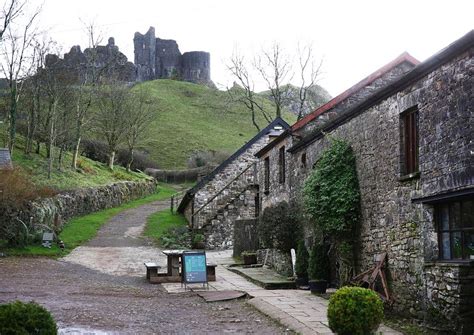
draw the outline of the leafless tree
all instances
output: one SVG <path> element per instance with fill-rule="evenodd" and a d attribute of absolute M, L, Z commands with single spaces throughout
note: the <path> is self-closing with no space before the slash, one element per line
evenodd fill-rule
<path fill-rule="evenodd" d="M 19 16 L 20 16 L 26 3 L 26 1 L 13 0 L 9 0 L 4 3 L 2 9 L 0 13 L 0 42 L 2 39 L 3 35 L 11 23 Z"/>
<path fill-rule="evenodd" d="M 95 116 L 93 125 L 98 136 L 103 138 L 106 142 L 108 147 L 108 151 L 109 161 L 108 165 L 110 170 L 113 170 L 116 152 L 125 139 L 129 126 L 127 114 L 130 109 L 129 88 L 123 84 L 115 83 L 101 85 L 98 92 L 97 102 L 99 109 Z"/>
<path fill-rule="evenodd" d="M 25 81 L 24 79 L 32 72 L 34 63 L 32 62 L 31 51 L 36 29 L 34 24 L 40 12 L 41 8 L 37 8 L 25 21 L 18 29 L 12 28 L 11 24 L 7 25 L 6 30 L 2 32 L 2 42 L 0 50 L 2 57 L 1 66 L 3 73 L 7 80 L 9 91 L 9 96 L 8 133 L 7 137 L 9 150 L 12 152 L 14 147 L 16 132 L 17 106 Z M 22 6 L 22 10 L 16 14 L 18 18 L 23 12 L 24 7 Z"/>
<path fill-rule="evenodd" d="M 74 144 L 73 151 L 72 168 L 76 169 L 83 132 L 84 125 L 90 122 L 92 116 L 91 113 L 91 107 L 96 89 L 100 82 L 100 78 L 102 73 L 106 67 L 98 68 L 95 65 L 98 59 L 97 47 L 102 40 L 101 34 L 97 30 L 94 22 L 90 22 L 88 23 L 84 23 L 85 29 L 88 36 L 89 46 L 89 52 L 85 53 L 86 63 L 83 65 L 86 69 L 76 69 L 79 74 L 80 74 L 76 86 L 75 93 L 72 98 L 74 102 L 74 120 L 75 126 L 73 132 L 74 139 L 73 140 Z"/>
<path fill-rule="evenodd" d="M 131 95 L 131 101 L 129 105 L 130 107 L 127 114 L 128 124 L 128 130 L 126 133 L 126 142 L 129 153 L 129 159 L 126 168 L 129 172 L 134 159 L 134 151 L 137 145 L 141 141 L 147 137 L 152 122 L 155 115 L 156 107 L 156 102 L 152 102 L 149 93 L 146 89 L 140 88 Z"/>
<path fill-rule="evenodd" d="M 308 93 L 316 84 L 319 78 L 321 70 L 322 64 L 322 59 L 318 62 L 315 61 L 313 52 L 313 48 L 310 44 L 302 48 L 298 45 L 299 72 L 301 83 L 298 89 L 298 96 L 299 102 L 297 120 L 300 120 L 304 115 L 305 108 L 313 109 L 315 106 L 310 105 L 308 97 Z"/>
<path fill-rule="evenodd" d="M 254 66 L 261 75 L 264 81 L 265 81 L 270 92 L 270 96 L 275 104 L 275 117 L 281 117 L 284 104 L 287 97 L 288 84 L 292 78 L 291 62 L 288 56 L 284 52 L 279 43 L 274 42 L 270 49 L 263 49 L 261 54 L 255 59 Z"/>
<path fill-rule="evenodd" d="M 230 60 L 230 64 L 226 67 L 233 75 L 237 81 L 237 83 L 241 88 L 236 88 L 236 90 L 229 89 L 227 90 L 231 96 L 233 100 L 236 100 L 244 104 L 251 114 L 252 124 L 260 131 L 260 127 L 257 122 L 257 114 L 261 114 L 269 124 L 271 121 L 271 117 L 264 109 L 261 97 L 254 92 L 254 83 L 249 74 L 248 67 L 243 56 L 236 52 L 235 51 Z"/>

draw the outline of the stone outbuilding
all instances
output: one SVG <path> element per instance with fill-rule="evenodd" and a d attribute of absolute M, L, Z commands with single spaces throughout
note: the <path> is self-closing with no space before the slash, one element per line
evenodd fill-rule
<path fill-rule="evenodd" d="M 277 118 L 250 140 L 242 147 L 217 167 L 194 187 L 187 191 L 179 205 L 178 211 L 184 214 L 194 230 L 203 233 L 206 239 L 207 248 L 233 248 L 233 237 L 234 221 L 244 219 L 254 219 L 258 214 L 258 196 L 259 190 L 255 180 L 257 158 L 254 154 L 287 129 L 289 125 L 281 118 Z"/>
<path fill-rule="evenodd" d="M 265 208 L 281 201 L 301 201 L 301 193 L 304 183 L 324 150 L 330 146 L 329 137 L 341 138 L 350 144 L 354 152 L 361 196 L 361 220 L 360 235 L 356 237 L 360 245 L 356 273 L 372 267 L 375 259 L 381 253 L 387 253 L 386 269 L 395 312 L 424 321 L 429 326 L 443 333 L 472 334 L 474 330 L 474 117 L 473 110 L 474 30 L 464 36 L 422 63 L 405 53 L 291 126 L 284 129 L 281 134 L 252 152 L 258 161 L 248 159 L 255 168 L 254 176 L 239 181 L 239 190 L 254 190 L 249 197 L 239 195 L 240 202 L 231 203 L 232 211 L 238 213 L 252 206 L 255 217 Z M 234 176 L 213 187 L 223 173 L 218 172 L 192 190 L 182 208 L 188 218 L 217 194 L 232 193 Z M 228 241 L 235 218 L 231 216 L 224 220 L 230 202 L 211 201 L 213 217 L 222 217 L 218 220 L 212 219 L 206 223 L 219 241 Z M 210 246 L 231 247 L 233 243 L 219 242 Z M 311 241 L 311 229 L 306 229 L 306 242 Z M 191 211 L 190 203 L 200 203 Z M 248 164 L 235 171 L 242 173 Z"/>

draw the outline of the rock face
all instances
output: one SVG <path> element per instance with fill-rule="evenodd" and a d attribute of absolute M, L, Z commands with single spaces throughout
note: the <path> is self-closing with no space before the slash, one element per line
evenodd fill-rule
<path fill-rule="evenodd" d="M 134 38 L 134 59 L 138 81 L 142 81 L 158 79 L 182 79 L 186 81 L 203 84 L 212 84 L 210 76 L 210 53 L 199 51 L 188 52 L 181 54 L 176 40 L 166 40 L 155 37 L 155 29 L 150 27 L 147 33 L 143 34 L 136 32 Z"/>
<path fill-rule="evenodd" d="M 48 54 L 45 59 L 45 67 L 48 69 L 54 69 L 62 72 L 62 77 L 73 82 L 80 82 L 85 80 L 86 76 L 91 76 L 94 70 L 96 74 L 100 74 L 100 77 L 125 82 L 132 82 L 136 81 L 136 73 L 134 64 L 128 61 L 126 56 L 120 52 L 118 47 L 115 44 L 114 38 L 110 37 L 106 46 L 98 46 L 94 48 L 87 48 L 82 52 L 80 46 L 73 46 L 68 53 L 65 53 L 63 60 L 56 55 Z"/>

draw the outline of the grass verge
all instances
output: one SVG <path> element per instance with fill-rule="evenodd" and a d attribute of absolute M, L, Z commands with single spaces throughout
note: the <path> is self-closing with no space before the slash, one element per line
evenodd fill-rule
<path fill-rule="evenodd" d="M 144 235 L 153 239 L 157 245 L 165 247 L 186 247 L 189 242 L 189 235 L 187 227 L 187 222 L 184 216 L 180 214 L 174 214 L 168 209 L 166 209 L 153 214 L 148 217 L 146 226 L 144 231 Z"/>
<path fill-rule="evenodd" d="M 59 257 L 67 254 L 80 245 L 94 237 L 101 226 L 114 216 L 123 211 L 131 208 L 135 208 L 154 201 L 164 200 L 170 198 L 176 191 L 172 186 L 165 184 L 159 184 L 158 188 L 158 192 L 143 198 L 135 200 L 114 208 L 107 209 L 80 217 L 74 218 L 67 222 L 59 235 L 59 239 L 63 241 L 66 247 L 63 253 L 55 243 L 50 249 L 42 247 L 41 245 L 32 245 L 21 248 L 11 248 L 6 250 L 8 255 L 23 256 L 40 256 Z"/>

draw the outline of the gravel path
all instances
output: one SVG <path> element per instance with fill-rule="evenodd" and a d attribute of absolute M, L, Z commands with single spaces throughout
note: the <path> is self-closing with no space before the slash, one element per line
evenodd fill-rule
<path fill-rule="evenodd" d="M 160 250 L 152 246 L 150 242 L 140 236 L 147 217 L 152 213 L 167 207 L 168 202 L 156 202 L 134 209 L 127 210 L 116 216 L 102 227 L 96 238 L 76 249 L 64 259 L 56 260 L 41 258 L 0 258 L 0 303 L 15 300 L 29 301 L 33 300 L 43 305 L 51 311 L 62 330 L 62 334 L 219 334 L 227 333 L 248 334 L 284 334 L 286 330 L 241 300 L 228 302 L 206 303 L 194 293 L 190 292 L 175 294 L 166 293 L 161 286 L 148 284 L 144 277 L 145 270 L 142 262 L 147 260 L 164 261 Z"/>

